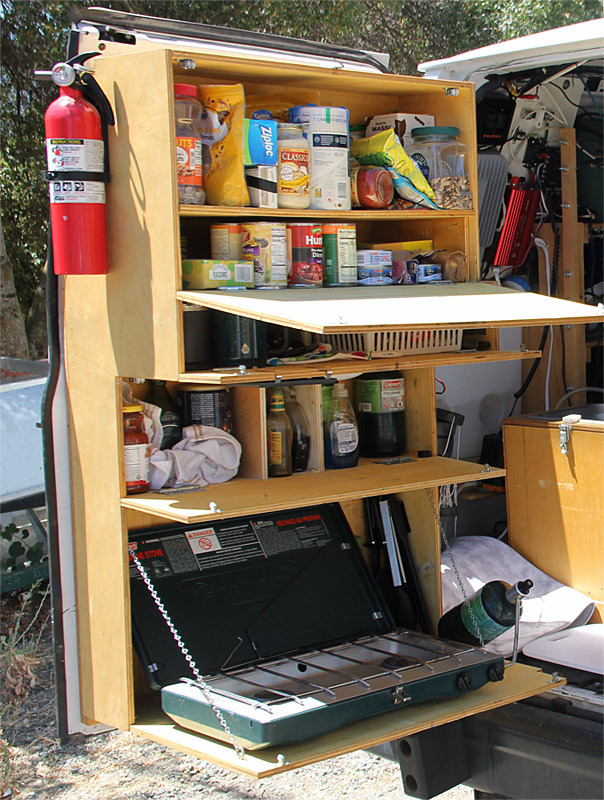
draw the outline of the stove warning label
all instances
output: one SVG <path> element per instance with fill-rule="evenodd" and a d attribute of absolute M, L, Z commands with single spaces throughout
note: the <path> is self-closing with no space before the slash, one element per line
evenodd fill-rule
<path fill-rule="evenodd" d="M 207 528 L 198 530 L 185 532 L 187 539 L 192 551 L 195 555 L 212 552 L 223 549 L 213 528 Z"/>

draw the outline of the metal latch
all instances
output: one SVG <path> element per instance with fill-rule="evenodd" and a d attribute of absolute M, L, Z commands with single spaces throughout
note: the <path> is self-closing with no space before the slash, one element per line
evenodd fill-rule
<path fill-rule="evenodd" d="M 581 414 L 570 414 L 563 417 L 561 422 L 558 427 L 560 432 L 560 448 L 562 454 L 567 455 L 568 453 L 568 444 L 573 426 L 581 420 Z"/>
<path fill-rule="evenodd" d="M 412 698 L 405 693 L 405 689 L 402 685 L 395 688 L 392 693 L 393 702 L 395 705 L 407 702 Z"/>

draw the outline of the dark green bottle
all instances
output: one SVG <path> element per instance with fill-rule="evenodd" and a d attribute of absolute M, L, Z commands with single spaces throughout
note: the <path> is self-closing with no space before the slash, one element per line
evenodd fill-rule
<path fill-rule="evenodd" d="M 161 410 L 160 421 L 163 433 L 160 448 L 163 450 L 172 448 L 182 437 L 182 430 L 180 416 L 176 405 L 167 389 L 165 380 L 148 379 L 149 389 L 144 401 L 159 407 Z"/>
<path fill-rule="evenodd" d="M 355 380 L 356 412 L 359 427 L 360 455 L 364 457 L 402 456 L 405 446 L 405 396 L 404 379 L 401 372 L 379 372 L 365 374 Z"/>
<path fill-rule="evenodd" d="M 449 610 L 440 620 L 438 626 L 438 635 L 444 638 L 480 647 L 482 641 L 487 643 L 514 626 L 517 602 L 528 594 L 533 584 L 530 579 L 519 582 L 511 587 L 502 581 L 490 581 L 465 602 Z"/>

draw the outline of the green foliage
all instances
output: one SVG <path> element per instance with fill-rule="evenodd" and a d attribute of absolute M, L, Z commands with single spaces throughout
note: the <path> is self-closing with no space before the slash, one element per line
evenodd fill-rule
<path fill-rule="evenodd" d="M 177 0 L 116 0 L 103 3 L 107 8 L 152 16 L 186 20 L 295 37 L 390 53 L 392 71 L 415 75 L 417 64 L 510 38 L 601 16 L 601 0 Z M 46 70 L 65 57 L 70 8 L 75 4 L 64 0 L 0 0 L 2 23 L 0 81 L 3 114 L 0 125 L 3 146 L 0 161 L 2 184 L 2 216 L 8 256 L 14 266 L 16 290 L 24 313 L 29 309 L 36 287 L 40 283 L 46 255 L 47 188 L 40 175 L 45 166 L 43 113 L 57 93 L 53 84 L 34 81 L 33 70 Z"/>
<path fill-rule="evenodd" d="M 3 558 L 1 566 L 2 572 L 10 572 L 18 569 L 22 569 L 26 566 L 34 566 L 47 559 L 44 549 L 44 543 L 38 540 L 31 544 L 26 541 L 30 535 L 28 529 L 20 529 L 12 522 L 5 526 L 0 526 L 0 537 L 8 543 L 7 553 L 7 557 Z"/>

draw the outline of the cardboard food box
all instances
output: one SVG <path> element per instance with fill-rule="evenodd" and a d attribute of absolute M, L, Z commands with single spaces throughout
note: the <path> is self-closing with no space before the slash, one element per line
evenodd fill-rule
<path fill-rule="evenodd" d="M 184 290 L 209 289 L 228 287 L 254 288 L 254 261 L 243 261 L 200 259 L 182 260 L 182 284 Z"/>
<path fill-rule="evenodd" d="M 404 148 L 411 146 L 413 142 L 411 135 L 411 131 L 415 128 L 427 126 L 434 126 L 434 116 L 425 114 L 393 113 L 373 117 L 369 122 L 366 129 L 366 138 L 385 130 L 392 128 L 395 132 Z"/>

